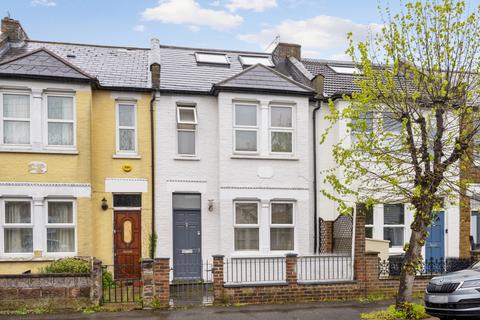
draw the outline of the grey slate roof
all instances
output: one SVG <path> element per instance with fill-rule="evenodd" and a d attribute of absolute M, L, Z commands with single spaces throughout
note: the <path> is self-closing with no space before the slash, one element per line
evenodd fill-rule
<path fill-rule="evenodd" d="M 93 80 L 93 77 L 80 70 L 66 61 L 45 49 L 42 48 L 0 63 L 0 74 L 14 76 L 57 77 L 81 80 Z"/>
<path fill-rule="evenodd" d="M 150 88 L 149 72 L 148 61 L 149 49 L 139 48 L 126 48 L 62 43 L 35 41 L 27 40 L 23 46 L 10 48 L 4 55 L 0 57 L 0 63 L 41 48 L 45 48 L 93 77 L 97 78 L 101 86 L 111 87 Z"/>
<path fill-rule="evenodd" d="M 320 74 L 325 77 L 324 86 L 324 96 L 329 97 L 338 94 L 346 94 L 359 91 L 358 86 L 354 82 L 357 76 L 349 74 L 343 74 L 337 73 L 328 66 L 348 66 L 352 68 L 353 64 L 348 62 L 317 59 L 312 59 L 304 58 L 301 62 L 310 73 L 314 76 Z"/>
<path fill-rule="evenodd" d="M 289 78 L 275 70 L 260 64 L 258 64 L 248 68 L 241 72 L 214 85 L 215 89 L 227 88 L 234 89 L 247 89 L 254 90 L 275 91 L 305 94 L 313 94 L 313 90 L 310 88 Z"/>

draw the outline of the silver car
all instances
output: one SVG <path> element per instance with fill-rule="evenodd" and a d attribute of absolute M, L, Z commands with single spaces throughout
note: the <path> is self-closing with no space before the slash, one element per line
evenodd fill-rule
<path fill-rule="evenodd" d="M 469 268 L 464 270 L 454 272 L 432 278 L 426 289 L 425 298 L 425 306 L 428 314 L 443 319 L 471 318 L 480 319 L 480 262 L 477 262 Z"/>

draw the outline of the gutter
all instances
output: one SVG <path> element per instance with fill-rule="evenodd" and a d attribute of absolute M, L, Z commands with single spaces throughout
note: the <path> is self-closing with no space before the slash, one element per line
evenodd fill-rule
<path fill-rule="evenodd" d="M 317 208 L 317 168 L 317 145 L 316 141 L 317 137 L 316 132 L 317 128 L 316 127 L 316 119 L 317 112 L 321 106 L 321 102 L 317 100 L 317 106 L 313 110 L 312 116 L 313 124 L 313 170 L 314 171 L 313 178 L 314 202 L 314 254 L 319 252 L 318 242 L 319 236 Z"/>

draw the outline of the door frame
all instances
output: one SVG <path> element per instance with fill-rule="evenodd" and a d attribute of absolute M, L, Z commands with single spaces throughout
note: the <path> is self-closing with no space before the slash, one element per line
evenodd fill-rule
<path fill-rule="evenodd" d="M 203 278 L 203 272 L 202 268 L 203 262 L 203 234 L 202 211 L 202 192 L 172 192 L 171 195 L 172 206 L 171 207 L 171 219 L 172 217 L 171 224 L 172 232 L 171 236 L 172 246 L 172 268 L 175 264 L 174 257 L 175 256 L 174 237 L 175 228 L 174 221 L 174 215 L 175 211 L 187 211 L 198 210 L 200 218 L 199 220 L 200 222 L 200 252 L 200 277 Z M 173 205 L 173 199 L 174 195 L 198 195 L 200 198 L 200 207 L 197 209 L 175 209 Z M 173 277 L 173 272 L 172 275 Z"/>

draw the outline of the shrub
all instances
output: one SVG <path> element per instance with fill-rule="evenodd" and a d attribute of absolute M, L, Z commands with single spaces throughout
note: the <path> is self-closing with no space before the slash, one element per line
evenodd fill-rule
<path fill-rule="evenodd" d="M 114 288 L 115 286 L 115 284 L 112 273 L 110 271 L 104 270 L 103 269 L 102 276 L 102 282 L 103 288 Z"/>
<path fill-rule="evenodd" d="M 51 262 L 50 264 L 40 270 L 41 273 L 90 273 L 90 265 L 89 261 L 79 259 L 75 258 L 66 258 Z"/>
<path fill-rule="evenodd" d="M 423 305 L 411 303 L 405 303 L 403 310 L 399 311 L 395 309 L 395 305 L 392 305 L 387 308 L 387 310 L 377 311 L 374 312 L 361 314 L 361 319 L 366 320 L 417 320 L 424 319 L 429 317 L 426 313 Z"/>

